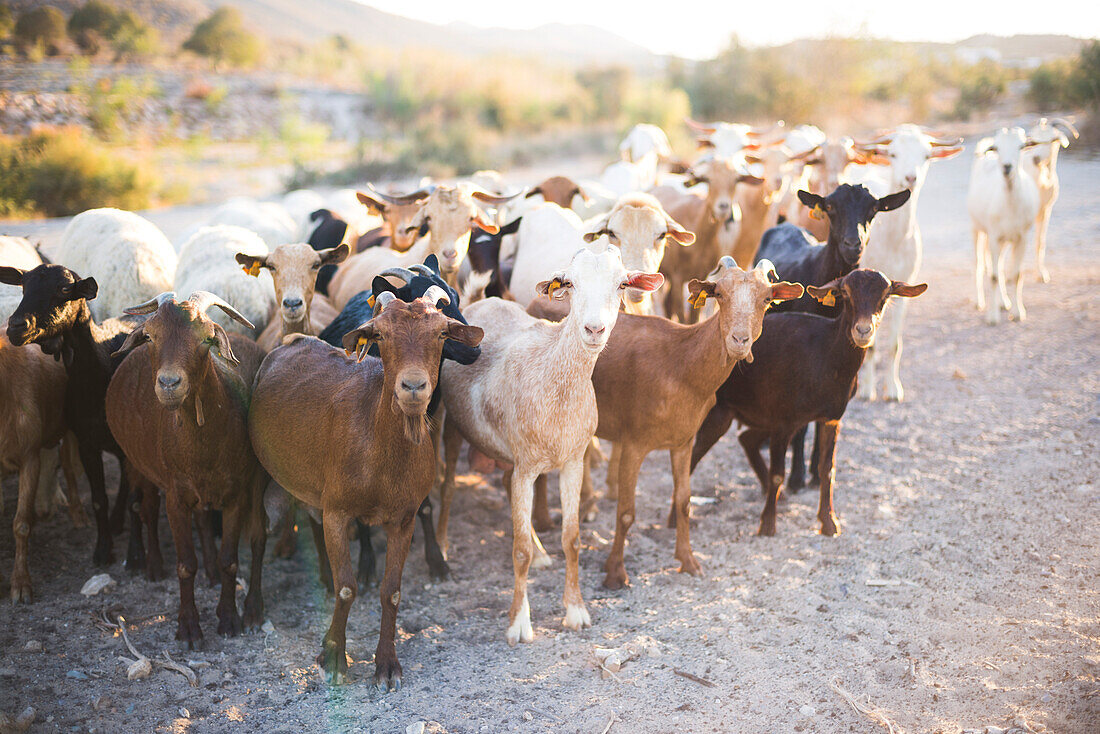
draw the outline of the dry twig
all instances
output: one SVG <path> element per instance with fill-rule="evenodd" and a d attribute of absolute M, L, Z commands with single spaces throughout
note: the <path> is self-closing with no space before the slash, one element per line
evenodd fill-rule
<path fill-rule="evenodd" d="M 674 667 L 673 671 L 675 674 L 707 687 L 713 688 L 717 686 L 713 682 L 683 670 Z"/>
<path fill-rule="evenodd" d="M 901 729 L 894 724 L 880 709 L 867 704 L 863 704 L 858 701 L 848 692 L 841 687 L 837 678 L 834 678 L 830 683 L 831 688 L 839 695 L 847 701 L 857 712 L 862 714 L 875 723 L 885 728 L 891 734 L 901 734 Z"/>

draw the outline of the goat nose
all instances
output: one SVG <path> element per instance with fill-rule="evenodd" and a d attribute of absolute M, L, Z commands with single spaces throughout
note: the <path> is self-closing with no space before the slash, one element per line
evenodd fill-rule
<path fill-rule="evenodd" d="M 916 180 L 916 175 L 906 175 L 905 180 L 907 186 L 911 187 L 915 184 Z"/>
<path fill-rule="evenodd" d="M 872 330 L 872 326 L 868 324 L 858 324 L 854 327 L 859 334 L 864 336 L 870 334 Z"/>
<path fill-rule="evenodd" d="M 282 302 L 283 307 L 290 309 L 294 309 L 302 307 L 304 301 L 300 298 L 284 298 Z"/>
<path fill-rule="evenodd" d="M 1013 168 L 1012 164 L 1004 164 L 1003 167 L 1004 175 L 1007 176 L 1011 174 Z"/>
<path fill-rule="evenodd" d="M 427 385 L 427 380 L 424 378 L 406 378 L 401 380 L 401 386 L 403 390 L 414 393 L 426 389 Z"/>
<path fill-rule="evenodd" d="M 162 375 L 157 379 L 159 386 L 163 389 L 173 389 L 179 386 L 182 377 L 173 375 L 174 376 Z"/>
<path fill-rule="evenodd" d="M 442 254 L 444 258 L 449 259 L 453 259 L 457 257 L 457 252 L 453 248 L 449 250 L 444 250 Z"/>
<path fill-rule="evenodd" d="M 743 336 L 731 335 L 731 340 L 735 345 L 740 346 L 747 346 L 751 342 L 751 338 L 748 336 Z"/>
<path fill-rule="evenodd" d="M 598 336 L 604 333 L 607 328 L 603 325 L 586 325 L 585 328 L 586 333 L 590 336 Z"/>

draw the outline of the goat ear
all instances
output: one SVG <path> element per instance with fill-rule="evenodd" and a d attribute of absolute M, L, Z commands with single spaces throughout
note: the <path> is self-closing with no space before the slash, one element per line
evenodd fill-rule
<path fill-rule="evenodd" d="M 716 290 L 716 283 L 705 280 L 692 279 L 688 284 L 688 289 L 689 295 L 688 300 L 695 309 L 701 308 L 705 303 L 707 297 L 714 297 Z"/>
<path fill-rule="evenodd" d="M 350 254 L 350 247 L 348 243 L 342 243 L 336 247 L 319 251 L 321 265 L 336 264 L 343 262 Z"/>
<path fill-rule="evenodd" d="M 261 268 L 266 267 L 266 256 L 255 256 L 244 253 L 237 253 L 235 257 L 236 261 L 241 265 L 244 272 L 254 277 L 258 277 Z"/>
<path fill-rule="evenodd" d="M 91 300 L 97 297 L 98 291 L 98 285 L 94 278 L 90 277 L 75 281 L 69 285 L 62 288 L 62 292 L 68 300 L 76 300 L 80 299 Z"/>
<path fill-rule="evenodd" d="M 610 214 L 604 214 L 594 220 L 589 229 L 583 236 L 583 240 L 587 243 L 591 243 L 601 236 L 611 234 L 607 228 L 609 222 Z"/>
<path fill-rule="evenodd" d="M 149 339 L 144 332 L 143 325 L 134 329 L 127 337 L 117 351 L 112 353 L 110 357 L 119 357 L 126 354 Z"/>
<path fill-rule="evenodd" d="M 797 193 L 797 197 L 802 204 L 811 209 L 819 208 L 823 206 L 824 201 L 824 197 L 805 190 L 799 190 Z"/>
<path fill-rule="evenodd" d="M 346 353 L 350 356 L 355 356 L 357 361 L 361 361 L 371 343 L 377 341 L 379 336 L 372 322 L 367 322 L 358 328 L 349 332 L 343 336 L 341 342 Z"/>
<path fill-rule="evenodd" d="M 696 237 L 695 234 L 685 229 L 667 214 L 665 215 L 667 227 L 666 237 L 670 238 L 684 246 L 688 246 L 695 242 Z"/>
<path fill-rule="evenodd" d="M 566 292 L 572 288 L 572 284 L 565 278 L 564 274 L 554 276 L 551 280 L 539 282 L 535 287 L 537 293 L 552 298 L 563 298 Z"/>
<path fill-rule="evenodd" d="M 928 287 L 926 283 L 911 285 L 898 281 L 892 281 L 887 295 L 893 296 L 897 296 L 909 298 L 914 298 L 924 293 Z"/>
<path fill-rule="evenodd" d="M 962 152 L 964 148 L 961 146 L 947 147 L 934 147 L 929 157 L 932 159 L 946 159 L 954 157 Z"/>
<path fill-rule="evenodd" d="M 499 227 L 484 213 L 478 208 L 474 214 L 470 219 L 471 223 L 482 229 L 489 234 L 494 235 L 499 232 Z"/>
<path fill-rule="evenodd" d="M 365 193 L 357 191 L 356 196 L 359 201 L 366 206 L 370 212 L 379 215 L 383 215 L 386 207 L 385 203 L 380 201 Z"/>
<path fill-rule="evenodd" d="M 802 284 L 787 282 L 789 281 L 782 281 L 771 285 L 771 296 L 773 301 L 783 301 L 801 298 L 806 290 Z"/>
<path fill-rule="evenodd" d="M 526 193 L 524 198 L 530 198 L 537 195 L 542 195 L 542 191 L 541 187 L 537 186 L 532 188 Z"/>
<path fill-rule="evenodd" d="M 6 266 L 0 266 L 0 283 L 15 286 L 22 286 L 23 282 L 23 276 L 26 271 L 18 268 Z"/>
<path fill-rule="evenodd" d="M 517 233 L 522 220 L 522 216 L 520 216 L 510 222 L 502 227 L 499 228 L 498 234 L 502 235 L 508 235 Z"/>
<path fill-rule="evenodd" d="M 883 197 L 877 200 L 876 207 L 877 211 L 882 212 L 892 211 L 901 207 L 908 201 L 912 193 L 910 189 L 906 189 Z"/>
<path fill-rule="evenodd" d="M 826 306 L 834 306 L 838 297 L 843 294 L 839 286 L 839 278 L 821 286 L 805 286 L 805 292 Z"/>
<path fill-rule="evenodd" d="M 764 183 L 764 179 L 759 177 L 748 174 L 743 174 L 738 177 L 737 183 L 745 184 L 755 186 L 761 185 Z"/>
<path fill-rule="evenodd" d="M 663 274 L 659 273 L 651 273 L 640 271 L 632 271 L 627 273 L 627 278 L 624 282 L 623 286 L 638 289 L 649 292 L 655 291 L 663 285 L 665 279 Z"/>
<path fill-rule="evenodd" d="M 590 205 L 592 202 L 592 198 L 586 193 L 582 187 L 578 186 L 574 192 L 574 196 L 580 196 L 585 205 Z"/>
<path fill-rule="evenodd" d="M 218 323 L 213 323 L 214 337 L 218 352 L 222 358 L 234 365 L 240 364 L 232 349 L 228 333 Z"/>
<path fill-rule="evenodd" d="M 463 344 L 471 348 L 478 347 L 484 336 L 484 330 L 480 327 L 467 324 L 452 319 L 448 321 L 447 328 L 447 338 Z"/>

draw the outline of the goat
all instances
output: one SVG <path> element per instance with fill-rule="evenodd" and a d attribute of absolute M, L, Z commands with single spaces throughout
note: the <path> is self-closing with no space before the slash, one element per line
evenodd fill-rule
<path fill-rule="evenodd" d="M 319 339 L 296 337 L 269 355 L 257 375 L 249 419 L 252 441 L 261 462 L 275 480 L 299 500 L 321 510 L 327 555 L 333 566 L 336 602 L 330 627 L 324 637 L 318 662 L 334 684 L 347 679 L 346 620 L 357 591 L 351 566 L 347 528 L 352 519 L 383 525 L 387 534 L 386 570 L 380 589 L 382 616 L 375 658 L 375 684 L 383 689 L 400 687 L 402 670 L 393 647 L 402 573 L 418 508 L 427 496 L 436 472 L 436 454 L 428 435 L 426 412 L 439 372 L 440 357 L 446 339 L 474 348 L 481 341 L 482 329 L 447 318 L 436 307 L 447 296 L 439 289 L 429 289 L 425 296 L 408 305 L 389 293 L 378 294 L 376 316 L 342 337 L 346 351 L 357 356 L 353 361 Z M 303 441 L 286 425 L 307 425 L 315 441 Z M 367 345 L 378 344 L 381 359 L 365 355 Z"/>
<path fill-rule="evenodd" d="M 378 191 L 368 184 L 369 193 L 357 192 L 358 201 L 367 207 L 368 211 L 381 217 L 383 223 L 381 228 L 360 234 L 356 251 L 361 252 L 368 247 L 383 246 L 404 253 L 426 234 L 422 222 L 414 223 L 418 216 L 422 205 L 432 192 L 435 187 L 424 187 L 408 194 L 392 195 Z"/>
<path fill-rule="evenodd" d="M 623 290 L 632 287 L 652 291 L 663 283 L 662 275 L 625 270 L 618 250 L 601 237 L 602 253 L 583 248 L 574 255 L 569 267 L 537 285 L 538 293 L 555 298 L 571 297 L 571 310 L 562 322 L 552 323 L 532 318 L 516 303 L 490 298 L 471 305 L 466 311 L 467 319 L 485 330 L 481 357 L 471 365 L 443 364 L 441 381 L 446 412 L 443 437 L 446 464 L 438 533 L 441 546 L 447 548 L 446 525 L 455 477 L 455 467 L 461 437 L 486 456 L 514 465 L 511 496 L 513 535 L 514 592 L 506 635 L 509 645 L 533 640 L 526 585 L 535 545 L 530 521 L 534 481 L 539 474 L 561 468 L 562 544 L 566 559 L 564 627 L 577 630 L 592 624 L 579 586 L 579 498 L 585 451 L 597 427 L 597 407 L 591 380 L 592 371 L 615 323 Z"/>
<path fill-rule="evenodd" d="M 501 226 L 496 233 L 491 233 L 479 228 L 472 232 L 467 257 L 471 273 L 486 273 L 489 277 L 483 290 L 485 296 L 509 298 L 509 289 L 514 263 L 502 263 L 500 254 L 504 236 L 517 234 L 523 217 L 519 217 Z"/>
<path fill-rule="evenodd" d="M 536 285 L 545 279 L 546 274 L 567 267 L 576 252 L 585 246 L 583 236 L 584 224 L 574 212 L 552 203 L 543 203 L 523 215 L 516 237 L 518 242 L 509 283 L 510 296 L 524 309 L 537 297 Z"/>
<path fill-rule="evenodd" d="M 30 270 L 44 263 L 41 257 L 35 248 L 29 241 L 22 237 L 0 236 L 0 264 L 24 270 Z M 0 283 L 0 323 L 6 323 L 21 301 L 23 294 L 20 288 Z"/>
<path fill-rule="evenodd" d="M 145 300 L 171 287 L 177 264 L 177 255 L 170 242 L 154 224 L 134 213 L 110 208 L 88 210 L 77 215 L 66 226 L 57 251 L 56 261 L 94 280 L 102 287 L 104 296 L 91 304 L 91 316 L 100 321 L 122 315 L 123 308 L 128 304 Z"/>
<path fill-rule="evenodd" d="M 254 339 L 267 327 L 269 316 L 277 309 L 276 291 L 269 270 L 257 269 L 255 278 L 242 270 L 237 261 L 237 254 L 244 251 L 258 258 L 268 255 L 269 248 L 256 232 L 234 225 L 204 226 L 194 233 L 181 248 L 174 286 L 175 292 L 190 293 L 201 290 L 212 292 L 232 303 L 259 331 L 248 333 L 233 319 L 223 314 L 211 315 L 214 321 L 231 333 L 239 333 Z"/>
<path fill-rule="evenodd" d="M 342 308 L 355 294 L 369 286 L 374 277 L 384 270 L 422 262 L 429 254 L 437 254 L 444 277 L 451 285 L 455 285 L 458 272 L 468 248 L 471 229 L 475 226 L 494 234 L 498 228 L 474 202 L 476 200 L 495 205 L 503 204 L 512 197 L 497 197 L 478 190 L 469 193 L 463 188 L 438 186 L 431 192 L 410 224 L 418 230 L 425 223 L 429 228 L 429 234 L 404 253 L 385 248 L 371 248 L 348 259 L 335 275 L 330 286 L 330 294 L 335 308 Z"/>
<path fill-rule="evenodd" d="M 314 230 L 313 213 L 325 207 L 325 202 L 323 197 L 315 191 L 307 189 L 296 189 L 282 196 L 281 205 L 286 212 L 298 226 L 297 235 L 294 239 L 299 241 L 308 239 L 310 232 Z"/>
<path fill-rule="evenodd" d="M 659 187 L 652 192 L 672 218 L 695 235 L 694 245 L 689 248 L 674 248 L 666 252 L 660 268 L 668 281 L 668 289 L 665 299 L 665 314 L 684 322 L 696 320 L 695 312 L 685 312 L 683 289 L 691 278 L 706 274 L 723 253 L 722 238 L 735 242 L 739 231 L 740 211 L 735 202 L 738 184 L 760 185 L 762 180 L 745 172 L 740 165 L 725 159 L 716 158 L 695 166 L 689 176 L 689 185 L 707 182 L 707 192 L 705 197 L 690 193 L 681 193 L 670 187 Z"/>
<path fill-rule="evenodd" d="M 320 335 L 321 340 L 340 347 L 344 335 L 371 318 L 377 297 L 384 292 L 390 292 L 400 300 L 410 303 L 424 296 L 433 286 L 446 295 L 446 299 L 439 299 L 440 309 L 445 316 L 461 323 L 467 323 L 459 308 L 460 301 L 457 293 L 441 278 L 436 258 L 433 254 L 422 264 L 414 264 L 410 270 L 394 268 L 375 278 L 372 290 L 362 292 L 352 299 L 340 314 Z M 432 578 L 445 579 L 450 573 L 444 555 L 440 548 L 432 522 L 433 509 L 430 497 L 426 497 L 418 511 L 425 537 L 425 558 Z M 368 525 L 359 523 L 360 553 L 358 579 L 363 588 L 375 579 L 376 562 Z M 462 364 L 470 364 L 480 356 L 480 348 L 467 346 L 460 341 L 449 339 L 444 344 L 441 360 L 452 360 Z M 436 419 L 441 399 L 441 392 L 438 384 L 430 399 L 427 414 L 430 419 Z M 326 583 L 331 580 L 331 571 L 322 565 L 322 576 Z M 378 347 L 372 344 L 367 354 L 379 356 Z M 403 281 L 400 287 L 394 286 L 387 277 Z"/>
<path fill-rule="evenodd" d="M 740 229 L 731 255 L 740 268 L 750 268 L 764 232 L 777 224 L 779 215 L 788 196 L 792 182 L 792 167 L 818 151 L 817 147 L 795 154 L 785 144 L 764 147 L 753 154 L 745 155 L 746 164 L 759 166 L 763 183 L 759 186 L 748 186 L 737 189 L 737 205 L 741 212 Z"/>
<path fill-rule="evenodd" d="M 717 392 L 715 404 L 698 430 L 691 458 L 691 470 L 736 419 L 747 427 L 737 436 L 767 498 L 757 535 L 772 536 L 776 531 L 776 503 L 783 488 L 785 452 L 792 435 L 808 422 L 816 422 L 820 445 L 818 472 L 821 479 L 818 515 L 822 535 L 837 536 L 841 530 L 833 506 L 834 463 L 836 442 L 842 416 L 855 392 L 858 370 L 873 340 L 882 309 L 891 296 L 913 298 L 927 290 L 927 284 L 911 285 L 891 280 L 877 271 L 860 269 L 820 286 L 806 286 L 807 293 L 823 303 L 839 302 L 840 314 L 836 319 L 808 313 L 778 313 L 765 315 L 762 334 L 753 347 L 754 360 L 739 362 Z M 760 448 L 766 439 L 770 444 L 770 467 L 761 459 Z"/>
<path fill-rule="evenodd" d="M 658 166 L 658 154 L 652 151 L 635 161 L 622 160 L 616 161 L 606 167 L 600 176 L 599 183 L 617 197 L 621 197 L 632 192 L 648 190 L 657 184 Z"/>
<path fill-rule="evenodd" d="M 861 153 L 888 158 L 888 180 L 879 182 L 885 191 L 907 188 L 911 193 L 909 200 L 903 206 L 876 218 L 861 262 L 862 266 L 880 271 L 889 278 L 912 283 L 919 273 L 922 255 L 922 243 L 917 215 L 918 199 L 932 161 L 945 160 L 957 155 L 963 151 L 962 138 L 947 138 L 927 133 L 915 125 L 905 124 L 869 143 L 856 145 Z M 885 310 L 883 328 L 873 347 L 869 348 L 859 379 L 859 397 L 869 400 L 875 400 L 877 383 L 875 371 L 876 355 L 884 355 L 888 363 L 884 394 L 885 400 L 898 401 L 904 400 L 904 391 L 900 378 L 903 324 L 908 300 L 897 300 Z"/>
<path fill-rule="evenodd" d="M 265 270 L 270 274 L 278 307 L 279 319 L 272 319 L 256 341 L 266 353 L 280 345 L 285 336 L 296 333 L 316 335 L 336 317 L 335 311 L 323 296 L 317 297 L 314 290 L 318 274 L 324 267 L 337 264 L 346 259 L 351 249 L 345 243 L 332 248 L 319 250 L 304 244 L 279 245 L 269 254 L 235 253 L 235 260 L 247 274 L 257 277 Z"/>
<path fill-rule="evenodd" d="M 232 199 L 214 210 L 201 226 L 232 225 L 252 231 L 262 239 L 268 249 L 287 243 L 299 240 L 299 225 L 280 204 L 273 202 L 261 202 L 242 197 Z M 181 241 L 186 242 L 189 236 Z"/>
<path fill-rule="evenodd" d="M 311 229 L 302 240 L 306 242 L 315 250 L 321 251 L 337 247 L 347 241 L 349 246 L 355 243 L 348 237 L 349 231 L 348 222 L 335 213 L 328 209 L 318 209 L 310 214 Z M 327 298 L 329 284 L 336 271 L 336 264 L 324 264 L 316 274 L 315 287 L 316 291 Z"/>
<path fill-rule="evenodd" d="M 1036 181 L 1021 168 L 1021 155 L 1041 144 L 1026 137 L 1022 127 L 1003 128 L 990 140 L 979 143 L 972 168 L 967 198 L 975 249 L 975 272 L 978 308 L 986 310 L 985 319 L 988 324 L 998 324 L 1001 320 L 1001 308 L 1009 309 L 1011 316 L 1020 321 L 1025 320 L 1026 312 L 1022 302 L 1023 281 L 1020 277 L 1027 239 L 1039 213 L 1039 190 Z M 1006 281 L 1011 281 L 1015 295 L 1010 298 Z"/>
<path fill-rule="evenodd" d="M 665 160 L 672 156 L 672 150 L 666 133 L 657 125 L 646 123 L 640 123 L 633 126 L 627 135 L 619 145 L 620 156 L 627 161 L 638 161 L 648 154 L 653 153 L 660 159 Z"/>
<path fill-rule="evenodd" d="M 83 278 L 63 265 L 44 264 L 25 271 L 17 268 L 0 267 L 0 282 L 22 287 L 23 299 L 8 321 L 7 336 L 11 344 L 19 346 L 35 343 L 47 354 L 62 362 L 68 377 L 64 390 L 63 411 L 64 425 L 77 439 L 80 462 L 90 484 L 97 536 L 93 557 L 94 565 L 105 566 L 113 562 L 112 531 L 120 531 L 124 523 L 125 512 L 129 508 L 132 526 L 126 564 L 132 573 L 144 566 L 148 578 L 154 580 L 164 576 L 159 561 L 159 551 L 152 542 L 147 563 L 141 540 L 141 520 L 137 502 L 127 505 L 130 489 L 126 470 L 122 473 L 114 511 L 109 515 L 102 455 L 103 450 L 114 454 L 124 467 L 123 452 L 109 429 L 104 410 L 104 399 L 111 376 L 120 361 L 111 356 L 136 326 L 132 320 L 112 319 L 99 324 L 92 315 L 89 302 L 97 296 L 98 286 L 94 278 Z M 150 533 L 155 536 L 155 518 Z"/>
<path fill-rule="evenodd" d="M 1023 162 L 1026 170 L 1035 180 L 1039 190 L 1039 211 L 1036 221 L 1036 260 L 1039 280 L 1044 283 L 1050 281 L 1050 275 L 1045 265 L 1046 242 L 1047 232 L 1053 207 L 1059 195 L 1060 185 L 1056 168 L 1059 150 L 1068 147 L 1071 138 L 1076 139 L 1080 136 L 1073 124 L 1062 118 L 1049 119 L 1044 117 L 1028 130 L 1028 137 L 1040 144 L 1030 157 L 1024 157 Z"/>
<path fill-rule="evenodd" d="M 765 137 L 772 134 L 782 128 L 782 122 L 767 128 L 757 128 L 741 123 L 716 122 L 711 124 L 697 122 L 689 118 L 685 118 L 685 122 L 697 136 L 697 141 L 701 147 L 708 149 L 707 156 L 722 160 L 737 161 L 746 149 L 753 149 L 761 143 Z"/>
<path fill-rule="evenodd" d="M 674 489 L 672 501 L 677 531 L 675 556 L 681 563 L 680 571 L 698 575 L 701 568 L 691 548 L 689 530 L 690 460 L 696 432 L 715 402 L 715 395 L 739 360 L 753 361 L 752 344 L 760 335 L 765 311 L 773 302 L 802 296 L 802 285 L 768 280 L 773 268 L 765 261 L 749 272 L 742 271 L 728 255 L 705 280 L 691 280 L 688 287 L 696 309 L 711 297 L 719 303 L 718 314 L 688 327 L 658 317 L 621 314 L 592 375 L 599 417 L 596 437 L 614 441 L 614 455 L 608 473 L 617 467 L 617 517 L 614 543 L 605 565 L 604 587 L 617 590 L 628 582 L 623 557 L 626 537 L 635 517 L 634 495 L 639 472 L 646 454 L 659 449 L 669 449 L 673 472 Z"/>
<path fill-rule="evenodd" d="M 251 385 L 264 353 L 253 341 L 236 334 L 231 335 L 205 314 L 214 305 L 249 329 L 253 328 L 239 312 L 215 294 L 199 290 L 180 302 L 171 291 L 126 310 L 132 314 L 152 314 L 129 334 L 115 355 L 123 358 L 108 387 L 105 404 L 108 424 L 135 469 L 165 491 L 168 518 L 176 551 L 180 600 L 176 638 L 190 650 L 200 646 L 203 636 L 194 599 L 194 580 L 197 570 L 191 518 L 194 511 L 211 507 L 223 511 L 223 530 L 219 566 L 222 587 L 217 607 L 218 633 L 227 637 L 258 630 L 263 623 L 262 566 L 266 541 L 263 491 L 268 479 L 250 447 L 247 420 Z M 236 608 L 238 544 L 242 532 L 251 535 L 251 571 L 242 616 Z"/>

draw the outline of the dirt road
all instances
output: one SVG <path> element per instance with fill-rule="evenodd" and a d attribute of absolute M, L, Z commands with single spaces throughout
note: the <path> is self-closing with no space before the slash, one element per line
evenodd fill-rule
<path fill-rule="evenodd" d="M 579 634 L 562 630 L 563 555 L 555 537 L 543 535 L 555 564 L 531 576 L 534 643 L 510 649 L 503 640 L 511 586 L 509 514 L 498 476 L 458 494 L 451 528 L 453 581 L 430 584 L 418 531 L 406 569 L 396 646 L 406 674 L 402 690 L 382 697 L 369 687 L 380 611 L 374 590 L 357 600 L 348 625 L 353 683 L 337 690 L 325 686 L 312 663 L 332 610 L 317 582 L 307 535 L 296 559 L 267 562 L 264 587 L 271 634 L 224 640 L 215 635 L 216 592 L 204 586 L 197 597 L 207 648 L 176 657 L 194 663 L 201 685 L 191 689 L 179 674 L 157 670 L 149 680 L 127 681 L 122 640 L 94 626 L 93 617 L 107 607 L 135 621 L 130 638 L 147 656 L 174 649 L 176 583 L 128 578 L 120 563 L 109 569 L 119 587 L 87 600 L 78 591 L 89 575 L 93 529 L 73 530 L 63 512 L 35 528 L 31 568 L 37 601 L 29 606 L 0 605 L 0 710 L 37 709 L 34 731 L 171 732 L 249 731 L 401 732 L 421 720 L 430 732 L 866 732 L 887 730 L 850 706 L 837 687 L 894 724 L 894 731 L 954 733 L 1024 720 L 1037 731 L 1084 734 L 1100 731 L 1100 251 L 1100 162 L 1072 152 L 1061 161 L 1063 191 L 1050 232 L 1051 285 L 1026 284 L 1027 323 L 987 327 L 974 309 L 969 234 L 964 202 L 969 156 L 934 165 L 920 203 L 926 253 L 923 275 L 931 289 L 910 305 L 903 374 L 907 403 L 852 403 L 840 434 L 836 500 L 844 534 L 832 540 L 815 534 L 816 495 L 806 491 L 781 503 L 777 537 L 754 537 L 763 499 L 733 435 L 720 442 L 694 475 L 694 494 L 718 500 L 696 508 L 692 539 L 705 573 L 697 579 L 676 573 L 672 531 L 663 526 L 672 486 L 666 456 L 653 455 L 642 470 L 638 515 L 626 556 L 633 586 L 615 593 L 598 586 L 613 530 L 613 507 L 605 500 L 597 521 L 582 528 L 582 586 L 595 626 Z M 633 643 L 649 651 L 602 680 L 592 649 Z M 11 535 L 0 531 L 0 568 L 7 579 L 13 554 Z M 14 509 L 15 482 L 4 480 L 6 526 Z M 165 527 L 166 566 L 174 556 Z M 43 651 L 24 651 L 33 639 Z"/>

